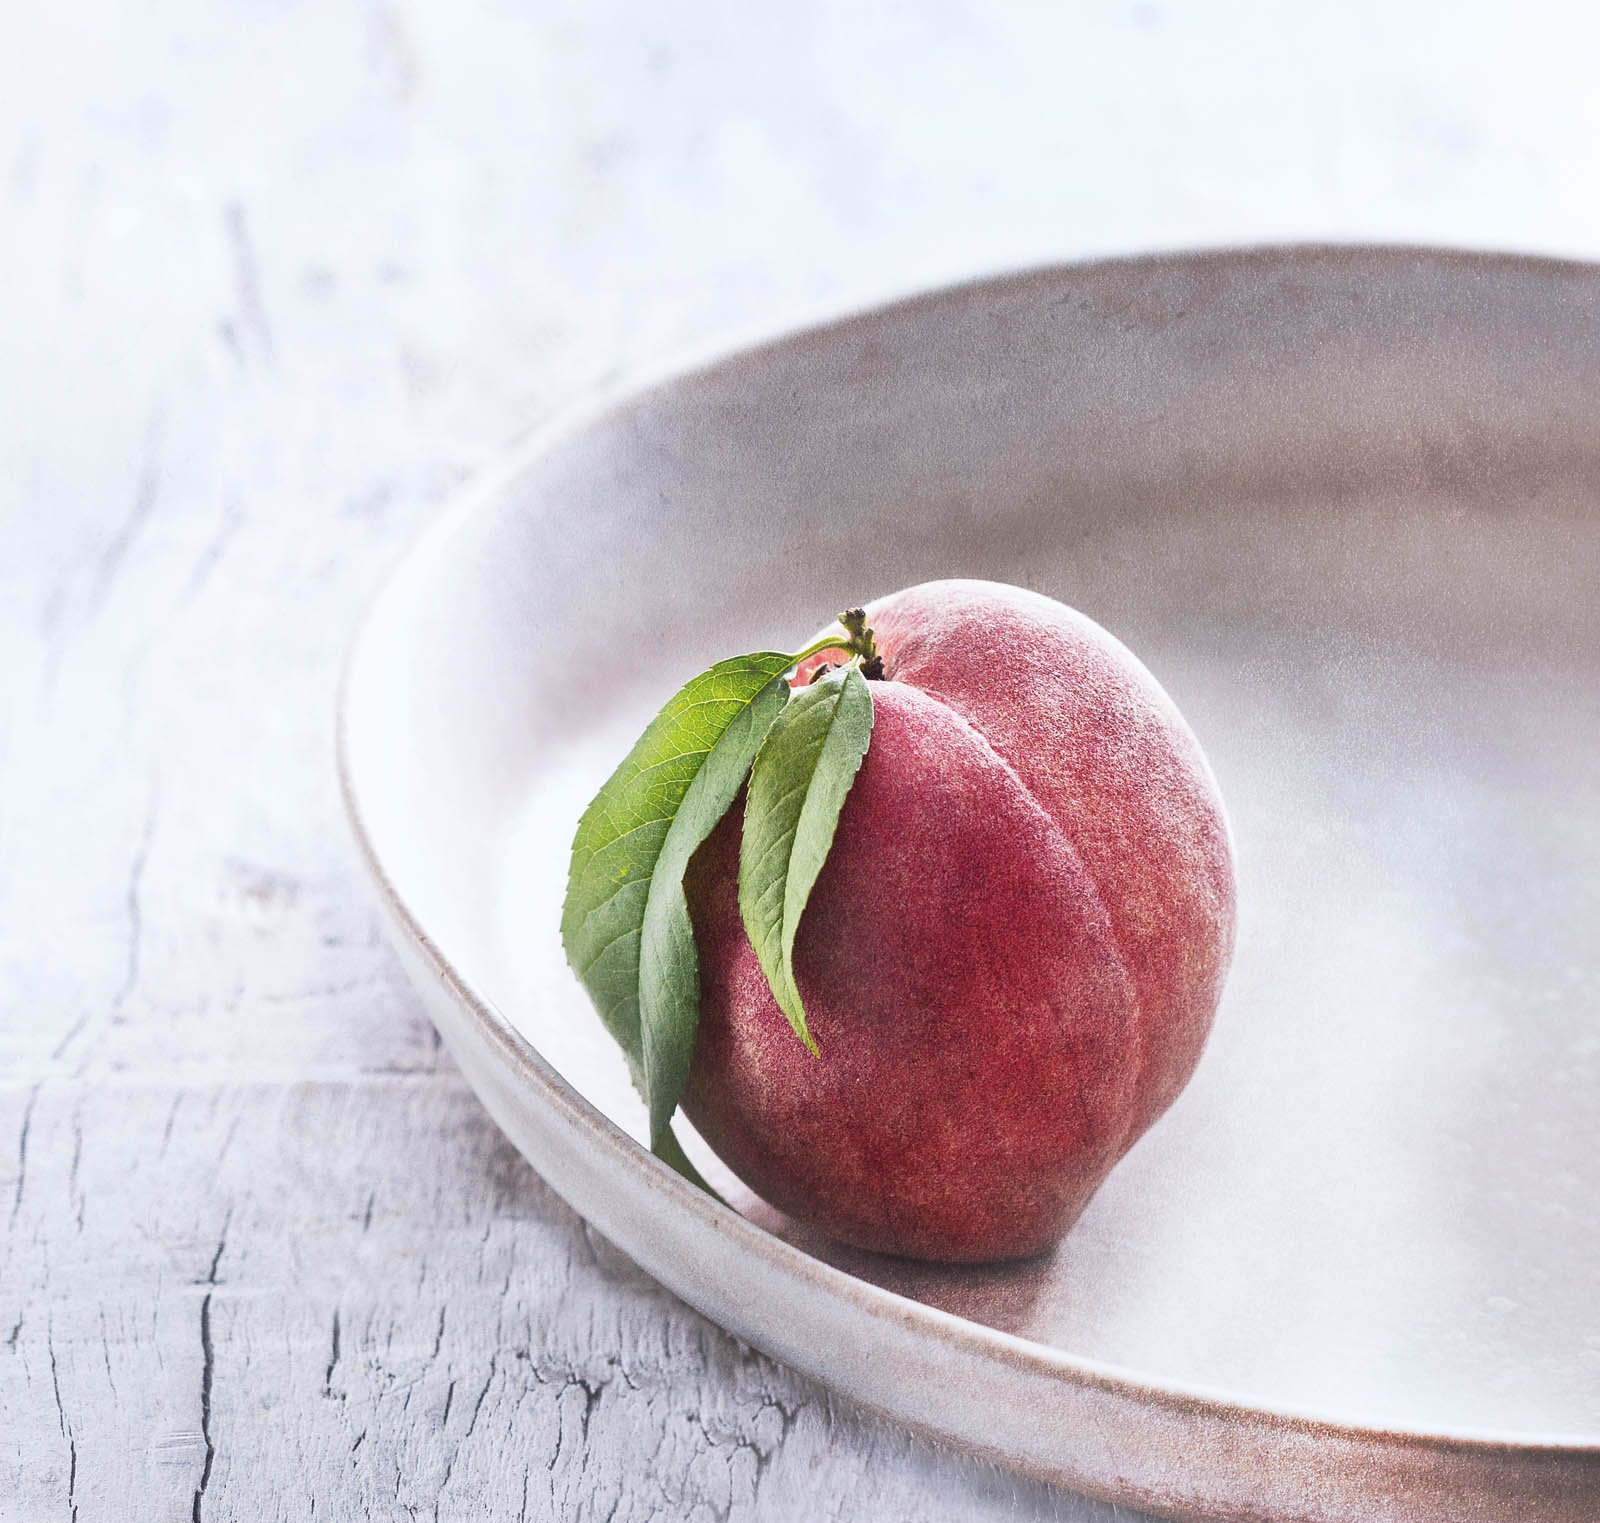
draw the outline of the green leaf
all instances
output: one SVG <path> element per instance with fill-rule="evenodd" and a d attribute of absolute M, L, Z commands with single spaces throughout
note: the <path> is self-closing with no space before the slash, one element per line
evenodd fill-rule
<path fill-rule="evenodd" d="M 703 1176 L 684 1152 L 670 1125 L 663 1133 L 653 1152 L 691 1183 L 718 1200 L 724 1199 Z"/>
<path fill-rule="evenodd" d="M 793 946 L 800 919 L 832 843 L 840 811 L 868 748 L 873 722 L 873 705 L 869 685 L 855 659 L 799 691 L 774 721 L 754 761 L 744 815 L 738 890 L 741 918 L 777 1002 L 808 1051 L 817 1053 L 793 974 Z"/>
<path fill-rule="evenodd" d="M 787 653 L 763 652 L 720 662 L 688 683 L 667 703 L 584 812 L 576 833 L 562 918 L 562 945 L 609 1032 L 624 1050 L 633 1078 L 649 1107 L 652 1148 L 661 1156 L 679 1155 L 668 1128 L 689 1069 L 699 1008 L 698 963 L 682 881 L 687 862 L 731 804 L 773 719 L 783 709 L 789 690 L 783 675 L 796 661 Z"/>

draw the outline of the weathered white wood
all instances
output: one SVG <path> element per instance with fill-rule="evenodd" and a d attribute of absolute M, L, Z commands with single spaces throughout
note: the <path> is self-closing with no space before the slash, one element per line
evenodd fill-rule
<path fill-rule="evenodd" d="M 339 657 L 380 571 L 457 482 L 553 405 L 662 351 L 818 300 L 842 304 L 973 268 L 1115 248 L 1322 234 L 1600 248 L 1591 171 L 1600 101 L 1587 86 L 1586 8 L 1348 7 L 1261 16 L 1250 6 L 945 7 L 876 20 L 857 7 L 421 4 L 127 6 L 84 0 L 13 14 L 0 53 L 0 1238 L 0 1517 L 8 1520 L 356 1518 L 901 1519 L 1109 1516 L 1109 1512 L 913 1440 L 737 1345 L 598 1243 L 501 1140 L 440 1050 L 385 947 L 336 809 L 330 729 Z"/>
<path fill-rule="evenodd" d="M 85 1092 L 57 1081 L 20 1095 L 29 1133 L 21 1203 L 7 1243 L 7 1444 L 15 1447 L 8 1517 L 146 1518 L 373 1517 L 782 1517 L 798 1495 L 825 1516 L 957 1518 L 1019 1501 L 1029 1516 L 1080 1516 L 1065 1500 L 938 1452 L 830 1402 L 824 1391 L 740 1347 L 650 1282 L 555 1200 L 494 1130 L 446 1066 L 348 1079 L 179 1086 L 149 1079 Z"/>

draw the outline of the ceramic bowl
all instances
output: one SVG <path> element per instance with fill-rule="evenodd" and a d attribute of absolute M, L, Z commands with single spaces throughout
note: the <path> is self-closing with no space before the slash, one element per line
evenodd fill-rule
<path fill-rule="evenodd" d="M 1092 1495 L 1187 1519 L 1594 1520 L 1600 1503 L 1600 273 L 1587 266 L 1425 251 L 1302 248 L 1070 265 L 969 284 L 806 329 L 627 391 L 538 436 L 461 500 L 400 565 L 365 622 L 343 688 L 341 755 L 348 809 L 408 967 L 458 1062 L 499 1124 L 559 1193 L 659 1280 L 738 1336 L 867 1405 L 968 1449 Z M 943 575 L 986 577 L 1033 587 L 1081 608 L 1128 643 L 1172 693 L 1208 751 L 1230 809 L 1241 871 L 1239 949 L 1211 1042 L 1188 1090 L 1115 1171 L 1054 1255 L 1018 1265 L 963 1270 L 855 1254 L 808 1235 L 717 1174 L 738 1210 L 696 1192 L 642 1148 L 643 1111 L 559 947 L 558 914 L 576 816 L 658 705 L 691 674 L 730 652 L 794 647 L 842 606 Z"/>

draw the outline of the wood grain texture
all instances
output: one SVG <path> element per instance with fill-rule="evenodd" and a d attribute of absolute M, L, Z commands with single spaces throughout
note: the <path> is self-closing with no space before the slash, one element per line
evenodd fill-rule
<path fill-rule="evenodd" d="M 1048 14 L 956 5 L 883 22 L 844 5 L 786 9 L 491 4 L 155 5 L 87 0 L 13 16 L 0 57 L 0 1330 L 0 1518 L 17 1522 L 340 1518 L 1097 1519 L 1114 1511 L 1014 1479 L 856 1412 L 711 1327 L 594 1238 L 507 1146 L 465 1088 L 395 970 L 336 808 L 330 733 L 338 665 L 358 611 L 392 558 L 453 487 L 555 404 L 660 352 L 819 300 L 842 305 L 975 268 L 1119 248 L 1328 233 L 1593 250 L 1600 242 L 1594 198 L 1567 194 L 1600 136 L 1577 45 L 1552 56 L 1510 6 L 1461 26 L 1453 8 L 1359 6 L 1251 27 L 1248 6 L 1085 6 Z M 1530 57 L 1558 74 L 1523 88 Z"/>
<path fill-rule="evenodd" d="M 809 1516 L 874 1517 L 1088 1515 L 1061 1498 L 942 1453 L 832 1403 L 824 1390 L 745 1350 L 648 1280 L 554 1199 L 490 1125 L 461 1081 L 443 1067 L 339 1081 L 100 1085 L 91 1106 L 74 1086 L 49 1082 L 22 1098 L 28 1133 L 22 1201 L 10 1234 L 4 1284 L 24 1289 L 8 1324 L 5 1377 L 8 1518 L 258 1518 L 357 1517 L 532 1518 L 785 1517 L 802 1495 Z"/>

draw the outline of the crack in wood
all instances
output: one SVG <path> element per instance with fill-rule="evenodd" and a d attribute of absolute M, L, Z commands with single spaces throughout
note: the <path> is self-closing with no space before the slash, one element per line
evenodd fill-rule
<path fill-rule="evenodd" d="M 123 983 L 114 996 L 111 1006 L 112 1019 L 120 1013 L 138 984 L 141 970 L 143 943 L 143 922 L 142 889 L 159 810 L 159 791 L 153 788 L 140 838 L 131 863 L 126 885 L 125 905 L 128 927 L 128 955 Z"/>
<path fill-rule="evenodd" d="M 161 1139 L 160 1152 L 164 1156 L 170 1143 L 175 1119 L 183 1098 L 181 1090 L 174 1098 L 167 1115 Z"/>
<path fill-rule="evenodd" d="M 323 1397 L 331 1399 L 334 1395 L 331 1384 L 334 1373 L 340 1359 L 340 1317 L 339 1310 L 335 1308 L 332 1315 L 331 1344 L 330 1357 L 325 1372 Z"/>
<path fill-rule="evenodd" d="M 201 1434 L 205 1449 L 201 1474 L 193 1495 L 192 1508 L 192 1523 L 202 1523 L 203 1499 L 211 1478 L 215 1456 L 215 1447 L 211 1433 L 212 1399 L 214 1356 L 210 1316 L 213 1292 L 208 1292 L 202 1300 L 200 1311 L 200 1333 L 203 1359 L 201 1385 Z"/>
<path fill-rule="evenodd" d="M 91 616 L 105 601 L 129 550 L 153 511 L 160 492 L 162 473 L 159 449 L 162 421 L 159 412 L 150 423 L 144 464 L 141 469 L 131 510 L 109 540 L 97 564 L 89 600 L 89 612 Z"/>
<path fill-rule="evenodd" d="M 68 1435 L 68 1426 L 65 1416 L 61 1395 L 53 1333 L 53 1318 L 47 1324 L 47 1350 L 50 1366 L 53 1393 L 58 1419 L 58 1427 L 63 1436 Z"/>
<path fill-rule="evenodd" d="M 275 347 L 273 336 L 261 299 L 255 259 L 242 203 L 234 201 L 225 206 L 225 223 L 235 263 L 235 291 L 240 319 L 246 329 L 256 336 L 267 359 L 273 359 Z M 239 354 L 236 341 L 235 352 Z"/>
<path fill-rule="evenodd" d="M 14 1224 L 23 1198 L 26 1176 L 28 1143 L 33 1115 L 41 1084 L 37 1082 L 31 1089 L 24 1110 L 19 1133 L 17 1176 L 13 1201 L 9 1221 Z"/>
<path fill-rule="evenodd" d="M 82 1106 L 81 1101 L 74 1106 L 72 1117 L 73 1150 L 69 1169 L 68 1186 L 68 1200 L 75 1203 L 75 1221 L 79 1233 L 83 1233 L 86 1199 L 79 1187 L 79 1174 L 83 1143 Z"/>
<path fill-rule="evenodd" d="M 230 499 L 224 509 L 218 530 L 197 558 L 191 570 L 190 577 L 177 601 L 180 608 L 185 608 L 194 601 L 209 580 L 212 573 L 221 560 L 243 519 L 241 505 L 237 499 Z"/>
<path fill-rule="evenodd" d="M 234 1208 L 231 1202 L 225 1212 L 217 1244 L 209 1264 L 205 1279 L 196 1283 L 214 1286 L 218 1284 L 218 1275 L 220 1263 L 224 1253 L 231 1224 Z"/>

